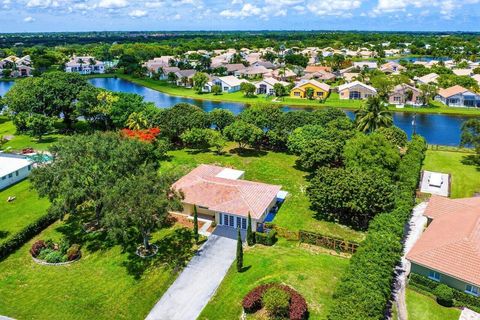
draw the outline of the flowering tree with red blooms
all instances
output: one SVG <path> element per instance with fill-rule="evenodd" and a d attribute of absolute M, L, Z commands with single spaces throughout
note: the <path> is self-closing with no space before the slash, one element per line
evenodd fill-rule
<path fill-rule="evenodd" d="M 156 139 L 160 132 L 160 128 L 153 128 L 141 130 L 133 130 L 126 128 L 122 130 L 122 134 L 127 137 L 137 139 L 142 141 L 151 143 L 152 142 Z"/>

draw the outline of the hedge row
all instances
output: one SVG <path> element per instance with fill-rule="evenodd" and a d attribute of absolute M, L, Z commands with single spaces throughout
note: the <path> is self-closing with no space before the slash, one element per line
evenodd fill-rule
<path fill-rule="evenodd" d="M 428 278 L 417 274 L 411 273 L 409 280 L 409 284 L 413 289 L 422 293 L 425 292 L 430 296 L 435 295 L 434 292 L 437 287 L 438 287 L 439 283 Z M 459 307 L 467 307 L 475 311 L 480 312 L 480 298 L 468 294 L 459 290 L 453 288 L 454 306 Z"/>
<path fill-rule="evenodd" d="M 8 240 L 0 245 L 0 260 L 4 259 L 31 239 L 58 219 L 58 215 L 53 213 L 49 213 L 44 215 L 25 227 Z"/>
<path fill-rule="evenodd" d="M 404 234 L 404 226 L 411 215 L 415 200 L 415 191 L 418 185 L 422 163 L 425 155 L 426 145 L 425 140 L 419 136 L 414 136 L 408 146 L 408 151 L 403 157 L 398 169 L 398 179 L 395 198 L 395 209 L 391 212 L 378 215 L 371 221 L 366 238 L 352 258 L 346 272 L 342 278 L 334 295 L 334 303 L 327 319 L 334 320 L 363 320 L 384 319 L 388 303 L 391 298 L 392 286 L 395 274 L 394 269 L 400 260 L 403 248 L 402 241 Z"/>

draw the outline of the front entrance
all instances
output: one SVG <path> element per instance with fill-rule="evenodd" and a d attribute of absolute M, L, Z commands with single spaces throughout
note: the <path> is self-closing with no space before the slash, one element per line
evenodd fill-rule
<path fill-rule="evenodd" d="M 239 228 L 245 230 L 247 229 L 247 219 L 242 217 L 226 214 L 224 213 L 220 213 L 220 225 L 222 225 L 234 228 Z"/>

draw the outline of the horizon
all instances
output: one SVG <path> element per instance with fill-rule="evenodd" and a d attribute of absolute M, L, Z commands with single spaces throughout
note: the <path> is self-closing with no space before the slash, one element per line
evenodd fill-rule
<path fill-rule="evenodd" d="M 219 30 L 226 31 L 305 31 L 312 30 L 387 32 L 480 32 L 477 21 L 480 16 L 480 0 L 453 1 L 449 0 L 434 0 L 427 2 L 412 0 L 345 0 L 330 2 L 323 0 L 263 0 L 259 1 L 243 0 L 234 0 L 224 3 L 218 0 L 153 0 L 149 1 L 137 0 L 132 1 L 122 0 L 0 0 L 0 30 L 4 33 L 74 32 L 153 31 L 194 31 L 198 30 L 211 31 Z"/>

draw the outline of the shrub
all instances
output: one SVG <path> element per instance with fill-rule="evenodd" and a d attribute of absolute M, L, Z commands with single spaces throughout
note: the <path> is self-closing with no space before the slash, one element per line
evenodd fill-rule
<path fill-rule="evenodd" d="M 267 232 L 269 233 L 264 233 L 256 232 L 255 235 L 255 241 L 256 243 L 268 246 L 271 246 L 276 243 L 277 239 L 276 234 L 277 236 L 277 231 L 275 230 L 271 230 Z"/>
<path fill-rule="evenodd" d="M 51 250 L 47 255 L 46 253 L 44 260 L 49 263 L 56 263 L 65 262 L 66 260 L 65 256 L 60 252 L 57 250 Z M 50 249 L 45 249 L 48 250 Z"/>
<path fill-rule="evenodd" d="M 66 254 L 67 258 L 68 261 L 72 261 L 77 259 L 80 255 L 80 247 L 78 244 L 74 244 L 67 250 Z"/>
<path fill-rule="evenodd" d="M 454 296 L 452 288 L 448 287 L 447 285 L 441 284 L 437 286 L 437 287 L 434 291 L 434 293 L 437 299 L 437 302 L 441 305 L 446 307 L 450 307 L 453 306 L 453 296 Z"/>
<path fill-rule="evenodd" d="M 264 308 L 268 311 L 269 315 L 276 319 L 277 318 L 283 318 L 289 315 L 290 297 L 289 293 L 282 289 L 274 286 L 266 290 L 262 296 L 262 300 Z"/>
<path fill-rule="evenodd" d="M 64 256 L 67 252 L 67 251 L 70 247 L 70 241 L 68 239 L 64 238 L 62 238 L 58 244 L 58 249 Z"/>
<path fill-rule="evenodd" d="M 262 285 L 255 288 L 248 293 L 244 298 L 242 302 L 243 309 L 244 309 L 246 313 L 254 313 L 258 311 L 262 306 L 262 297 L 264 292 L 269 288 L 273 286 L 273 284 L 268 284 L 266 285 Z"/>
<path fill-rule="evenodd" d="M 42 250 L 41 251 L 37 257 L 37 258 L 41 260 L 45 260 L 46 256 L 53 252 L 54 252 L 54 250 L 46 247 Z"/>
<path fill-rule="evenodd" d="M 46 245 L 44 241 L 42 240 L 37 240 L 32 246 L 30 250 L 30 252 L 33 257 L 37 257 L 40 253 L 42 250 L 42 249 L 46 248 Z"/>

